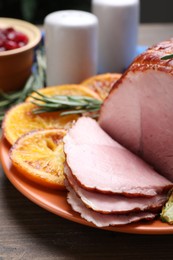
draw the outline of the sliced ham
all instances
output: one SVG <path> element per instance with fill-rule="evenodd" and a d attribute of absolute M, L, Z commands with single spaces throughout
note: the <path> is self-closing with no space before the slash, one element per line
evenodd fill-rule
<path fill-rule="evenodd" d="M 173 182 L 173 59 L 162 60 L 160 58 L 173 52 L 173 38 L 172 40 L 163 42 L 152 47 L 135 59 L 135 60 L 124 75 L 115 84 L 110 94 L 102 106 L 99 121 L 100 126 L 115 140 L 141 157 L 155 168 L 160 173 Z"/>
<path fill-rule="evenodd" d="M 94 123 L 91 123 L 88 128 L 88 120 L 85 120 L 81 119 L 83 120 L 78 120 L 77 125 L 77 131 L 75 130 L 76 128 L 76 126 L 74 125 L 70 132 L 70 134 L 68 134 L 68 140 L 69 144 L 71 142 L 74 144 L 79 145 L 83 144 L 94 145 L 92 144 L 100 145 L 113 146 L 111 147 L 121 146 L 116 142 L 105 132 L 100 128 L 96 128 Z"/>
<path fill-rule="evenodd" d="M 88 190 L 96 190 L 105 193 L 124 194 L 127 196 L 154 196 L 164 191 L 168 191 L 172 186 L 172 183 L 153 170 L 149 165 L 112 139 L 104 132 L 95 120 L 85 117 L 81 117 L 64 138 L 64 148 L 67 163 L 71 170 L 74 178 L 80 185 L 82 187 Z M 102 136 L 102 141 L 98 144 L 97 137 Z M 91 134 L 86 139 L 86 132 Z"/>
<path fill-rule="evenodd" d="M 167 198 L 166 194 L 159 195 L 149 198 L 136 197 L 130 198 L 118 195 L 105 195 L 105 194 L 88 191 L 80 187 L 77 182 L 73 177 L 70 169 L 66 164 L 65 169 L 65 174 L 67 178 L 68 182 L 68 186 L 71 186 L 72 188 L 85 205 L 86 207 L 98 212 L 106 214 L 113 214 L 111 213 L 122 214 L 131 212 L 148 211 L 152 212 L 150 211 L 158 212 L 165 203 L 167 199 Z"/>
<path fill-rule="evenodd" d="M 155 218 L 156 214 L 148 212 L 143 212 L 124 215 L 114 215 L 116 214 L 109 215 L 98 213 L 94 211 L 87 208 L 78 197 L 74 191 L 74 190 L 69 187 L 71 186 L 67 186 L 69 192 L 67 196 L 67 200 L 69 204 L 70 204 L 74 211 L 80 213 L 81 217 L 88 221 L 89 222 L 91 222 L 98 227 L 103 227 L 119 225 L 123 225 L 127 224 L 141 220 L 151 220 Z"/>

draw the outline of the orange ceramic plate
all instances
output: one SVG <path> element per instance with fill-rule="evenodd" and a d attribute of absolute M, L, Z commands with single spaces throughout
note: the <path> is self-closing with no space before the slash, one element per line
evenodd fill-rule
<path fill-rule="evenodd" d="M 79 214 L 75 213 L 67 203 L 66 200 L 66 191 L 55 191 L 48 189 L 37 186 L 39 185 L 34 184 L 28 180 L 18 174 L 17 170 L 12 166 L 8 155 L 10 146 L 3 137 L 0 144 L 0 156 L 2 165 L 7 177 L 16 188 L 25 196 L 32 201 L 38 205 L 51 212 L 57 215 L 72 221 L 88 226 L 95 227 L 95 226 L 81 218 Z M 120 227 L 109 227 L 104 229 L 116 232 L 121 232 L 143 234 L 173 234 L 173 226 L 163 223 L 159 219 L 151 222 L 140 222 L 136 224 L 125 225 Z"/>

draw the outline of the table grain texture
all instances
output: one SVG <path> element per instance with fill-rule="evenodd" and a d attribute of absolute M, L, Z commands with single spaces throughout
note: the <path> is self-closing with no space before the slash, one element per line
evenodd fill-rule
<path fill-rule="evenodd" d="M 142 235 L 118 233 L 96 229 L 81 225 L 64 219 L 44 210 L 27 199 L 17 190 L 13 186 L 6 177 L 0 165 L 0 260 L 7 259 L 69 259 L 114 259 L 118 260 L 129 259 L 138 259 L 143 260 L 154 259 L 173 259 L 173 235 Z M 149 46 L 160 41 L 173 37 L 173 24 L 142 24 L 139 29 L 139 44 L 145 45 Z"/>

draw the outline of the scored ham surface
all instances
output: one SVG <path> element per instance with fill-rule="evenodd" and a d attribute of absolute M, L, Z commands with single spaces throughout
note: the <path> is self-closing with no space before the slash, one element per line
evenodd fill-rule
<path fill-rule="evenodd" d="M 129 198 L 124 196 L 118 195 L 106 195 L 101 193 L 88 191 L 80 187 L 76 180 L 73 177 L 70 169 L 66 164 L 65 167 L 65 175 L 68 181 L 68 186 L 70 185 L 85 205 L 87 207 L 95 211 L 106 214 L 113 214 L 111 213 L 122 214 L 132 212 L 146 211 L 155 212 L 161 209 L 161 208 L 165 203 L 167 199 L 167 198 L 166 194 L 157 195 L 150 198 L 137 197 Z"/>
<path fill-rule="evenodd" d="M 81 217 L 88 221 L 88 222 L 92 222 L 94 224 L 98 227 L 103 227 L 119 225 L 123 225 L 127 224 L 141 220 L 151 220 L 155 218 L 156 214 L 149 212 L 144 212 L 120 215 L 114 215 L 116 214 L 108 215 L 99 213 L 92 210 L 88 209 L 78 197 L 72 188 L 66 184 L 66 186 L 69 191 L 67 196 L 67 200 L 69 204 L 70 204 L 74 211 L 80 213 Z"/>
<path fill-rule="evenodd" d="M 104 102 L 100 112 L 99 123 L 102 128 L 115 140 L 133 152 L 137 154 L 150 164 L 160 173 L 173 182 L 173 59 L 161 60 L 163 56 L 173 53 L 173 38 L 172 40 L 163 42 L 150 48 L 145 52 L 136 58 L 124 75 L 117 81 L 108 97 Z"/>
<path fill-rule="evenodd" d="M 142 160 L 110 138 L 101 128 L 95 120 L 85 117 L 81 117 L 69 131 L 64 138 L 64 149 L 66 156 L 66 161 L 72 172 L 73 176 L 80 186 L 88 190 L 96 190 L 105 193 L 125 194 L 127 196 L 153 196 L 168 190 L 172 187 L 172 183 L 156 172 Z M 98 136 L 102 137 L 101 143 L 98 143 Z"/>

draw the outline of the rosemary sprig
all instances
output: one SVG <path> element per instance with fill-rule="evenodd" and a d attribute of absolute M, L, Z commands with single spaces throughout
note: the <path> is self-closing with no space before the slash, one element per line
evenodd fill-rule
<path fill-rule="evenodd" d="M 34 104 L 38 107 L 33 110 L 33 114 L 38 114 L 47 112 L 62 111 L 60 114 L 61 116 L 65 115 L 74 114 L 79 114 L 89 112 L 95 112 L 99 110 L 102 104 L 102 101 L 94 98 L 83 96 L 68 96 L 58 95 L 52 96 L 50 97 L 42 94 L 37 91 L 34 92 L 38 95 L 36 96 L 30 96 L 35 100 L 30 102 Z"/>
<path fill-rule="evenodd" d="M 161 58 L 161 60 L 165 60 L 172 59 L 173 58 L 173 54 L 168 54 L 170 55 L 166 55 Z"/>
<path fill-rule="evenodd" d="M 32 72 L 31 76 L 28 79 L 25 85 L 22 90 L 9 93 L 4 93 L 1 89 L 0 92 L 0 124 L 2 121 L 5 113 L 7 109 L 13 105 L 23 102 L 29 94 L 30 94 L 34 91 L 44 87 L 45 86 L 46 78 L 45 72 L 46 70 L 46 65 L 44 52 L 41 46 L 36 51 L 36 59 L 33 65 Z"/>

